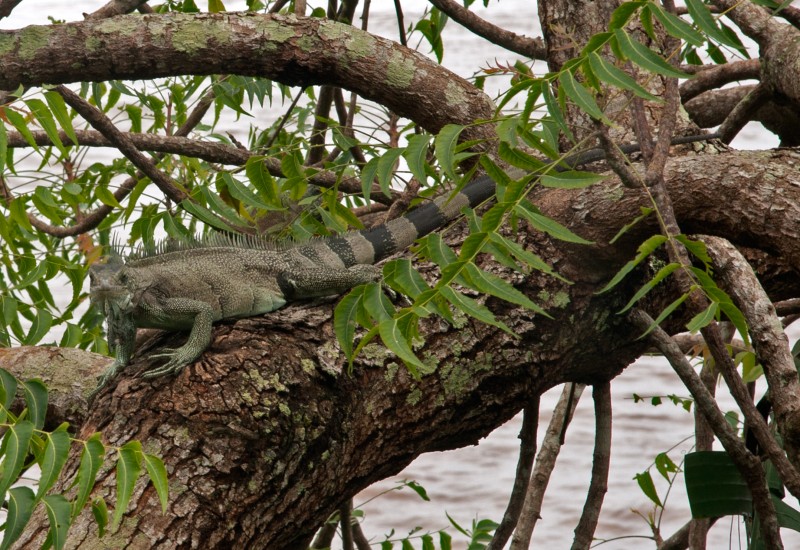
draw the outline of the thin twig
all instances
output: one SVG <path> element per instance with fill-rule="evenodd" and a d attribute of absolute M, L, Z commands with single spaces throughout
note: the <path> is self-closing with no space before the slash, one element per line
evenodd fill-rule
<path fill-rule="evenodd" d="M 612 413 L 610 381 L 593 385 L 593 396 L 596 422 L 595 435 L 595 443 L 591 479 L 582 513 L 575 531 L 575 536 L 572 546 L 572 550 L 584 550 L 590 547 L 598 522 L 604 498 L 608 488 L 608 478 L 610 466 L 612 419 Z"/>
<path fill-rule="evenodd" d="M 487 546 L 487 550 L 502 550 L 516 527 L 521 513 L 527 492 L 536 451 L 540 398 L 537 394 L 524 409 L 522 426 L 519 434 L 520 444 L 519 457 L 512 492 L 504 515 L 491 540 Z"/>
<path fill-rule="evenodd" d="M 340 525 L 341 529 L 343 550 L 354 550 L 354 546 L 352 525 L 351 521 L 352 499 L 349 499 L 341 505 L 339 509 L 340 515 Z"/>

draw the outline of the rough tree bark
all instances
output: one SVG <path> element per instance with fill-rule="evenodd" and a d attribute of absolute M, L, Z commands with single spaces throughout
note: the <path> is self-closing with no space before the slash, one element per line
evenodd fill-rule
<path fill-rule="evenodd" d="M 139 348 L 138 356 L 113 387 L 99 395 L 80 424 L 80 438 L 99 430 L 115 446 L 136 437 L 167 462 L 172 500 L 163 516 L 153 488 L 139 484 L 126 520 L 110 541 L 99 541 L 89 513 L 80 516 L 70 533 L 69 547 L 187 548 L 192 547 L 305 548 L 318 525 L 343 502 L 373 482 L 398 472 L 420 453 L 471 445 L 517 413 L 535 395 L 562 382 L 605 383 L 645 350 L 636 330 L 615 312 L 628 301 L 635 285 L 648 275 L 647 269 L 606 295 L 595 294 L 655 227 L 642 222 L 612 246 L 609 240 L 649 202 L 642 191 L 627 189 L 611 176 L 599 186 L 573 191 L 540 189 L 531 199 L 546 213 L 596 245 L 578 246 L 552 240 L 521 223 L 516 239 L 572 281 L 570 285 L 537 272 L 525 276 L 487 262 L 484 267 L 503 276 L 549 311 L 551 320 L 491 299 L 486 303 L 520 338 L 468 319 L 453 327 L 434 319 L 423 324 L 424 346 L 417 350 L 431 370 L 415 381 L 393 356 L 377 345 L 367 346 L 349 375 L 331 328 L 332 304 L 291 306 L 268 316 L 220 323 L 209 351 L 174 378 L 144 380 L 136 376 L 154 364 L 146 357 L 153 348 L 182 342 L 182 335 L 158 335 Z M 0 88 L 89 80 L 226 72 L 265 76 L 291 84 L 329 84 L 354 90 L 435 131 L 448 122 L 464 123 L 493 114 L 493 104 L 472 86 L 428 61 L 391 43 L 334 23 L 290 17 L 225 14 L 193 16 L 135 16 L 0 33 Z M 681 156 L 669 162 L 664 177 L 683 231 L 723 236 L 759 258 L 759 276 L 773 299 L 800 296 L 800 153 L 790 150 Z M 40 516 L 20 540 L 20 548 L 36 548 L 43 542 L 48 524 Z M 647 305 L 656 311 L 672 298 L 666 292 L 654 294 Z M 91 376 L 52 384 L 77 384 L 86 393 L 93 387 Z M 111 472 L 102 472 L 100 491 L 107 495 L 115 482 Z M 465 235 L 463 226 L 447 234 L 455 246 Z M 666 328 L 677 329 L 687 316 L 679 312 Z M 478 125 L 483 138 L 491 138 L 491 132 Z M 431 278 L 434 268 L 421 266 Z"/>

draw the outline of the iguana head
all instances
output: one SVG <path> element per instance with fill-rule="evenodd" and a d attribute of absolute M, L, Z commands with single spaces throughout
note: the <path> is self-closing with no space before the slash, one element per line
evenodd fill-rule
<path fill-rule="evenodd" d="M 120 313 L 129 310 L 132 304 L 132 291 L 129 285 L 129 276 L 128 271 L 120 258 L 115 256 L 111 256 L 98 261 L 89 268 L 90 284 L 90 300 L 93 305 L 105 313 L 115 312 Z"/>

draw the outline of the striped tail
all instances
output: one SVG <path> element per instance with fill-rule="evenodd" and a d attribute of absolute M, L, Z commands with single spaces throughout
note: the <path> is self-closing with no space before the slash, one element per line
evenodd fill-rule
<path fill-rule="evenodd" d="M 358 264 L 374 264 L 387 257 L 410 246 L 416 240 L 444 226 L 461 215 L 462 209 L 467 206 L 473 208 L 493 196 L 495 189 L 495 182 L 489 176 L 480 176 L 469 183 L 459 192 L 454 195 L 446 194 L 413 210 L 406 215 L 370 229 L 350 232 L 338 237 L 333 237 L 325 240 L 326 244 L 336 253 L 347 267 Z"/>

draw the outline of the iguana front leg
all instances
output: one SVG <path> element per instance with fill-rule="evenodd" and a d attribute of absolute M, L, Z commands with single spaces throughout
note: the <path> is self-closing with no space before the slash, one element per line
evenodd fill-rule
<path fill-rule="evenodd" d="M 156 307 L 148 306 L 144 309 L 147 315 L 159 319 L 169 319 L 176 324 L 191 325 L 191 331 L 187 342 L 179 348 L 167 349 L 163 353 L 150 356 L 156 358 L 165 357 L 169 359 L 165 365 L 142 374 L 144 378 L 152 378 L 177 373 L 185 366 L 198 358 L 210 345 L 212 333 L 213 311 L 211 306 L 205 302 L 186 298 L 172 298 L 162 302 Z"/>
<path fill-rule="evenodd" d="M 129 363 L 134 351 L 136 334 L 136 326 L 129 309 L 122 308 L 114 304 L 107 304 L 106 308 L 108 332 L 107 338 L 109 346 L 114 352 L 115 359 L 111 366 L 98 377 L 98 386 L 89 394 L 90 399 L 94 396 Z"/>

